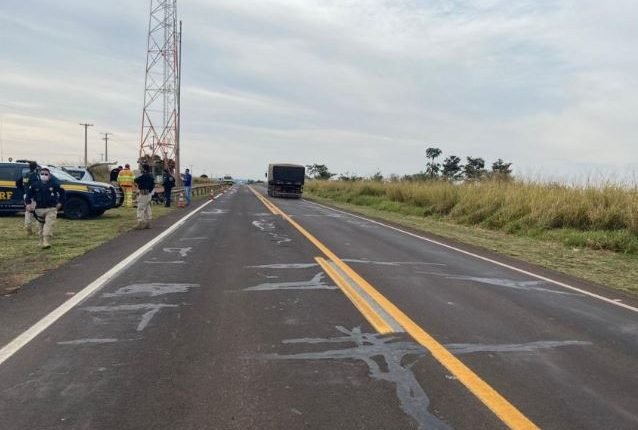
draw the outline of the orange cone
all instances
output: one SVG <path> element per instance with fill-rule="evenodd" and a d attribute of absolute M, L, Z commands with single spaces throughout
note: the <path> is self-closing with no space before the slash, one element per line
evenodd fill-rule
<path fill-rule="evenodd" d="M 180 208 L 185 208 L 185 201 L 183 193 L 180 193 L 178 198 L 177 207 Z"/>

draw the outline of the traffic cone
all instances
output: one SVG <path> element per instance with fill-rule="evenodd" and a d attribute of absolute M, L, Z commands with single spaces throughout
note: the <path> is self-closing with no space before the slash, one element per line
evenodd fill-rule
<path fill-rule="evenodd" d="M 180 208 L 185 208 L 185 203 L 184 194 L 182 193 L 180 193 L 178 198 L 177 207 Z"/>

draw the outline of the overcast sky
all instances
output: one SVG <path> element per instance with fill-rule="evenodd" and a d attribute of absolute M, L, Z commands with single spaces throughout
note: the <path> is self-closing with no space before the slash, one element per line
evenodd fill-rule
<path fill-rule="evenodd" d="M 193 166 L 195 173 L 230 174 L 237 177 L 261 177 L 268 162 L 326 163 L 331 171 L 369 175 L 376 172 L 403 174 L 424 169 L 426 146 L 438 146 L 447 154 L 480 156 L 490 162 L 499 157 L 514 163 L 518 174 L 549 177 L 607 174 L 616 169 L 626 176 L 638 170 L 638 0 L 178 0 L 178 13 L 184 24 L 182 98 L 182 164 Z M 78 162 L 83 158 L 83 131 L 78 122 L 95 123 L 89 131 L 89 158 L 97 160 L 104 149 L 99 132 L 112 132 L 109 158 L 128 163 L 136 160 L 140 136 L 149 0 L 3 0 L 0 4 L 0 116 L 3 157 Z"/>

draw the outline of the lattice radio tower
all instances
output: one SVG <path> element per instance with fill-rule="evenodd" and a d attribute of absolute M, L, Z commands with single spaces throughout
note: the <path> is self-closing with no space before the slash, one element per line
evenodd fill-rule
<path fill-rule="evenodd" d="M 141 160 L 148 157 L 161 159 L 166 167 L 179 173 L 180 90 L 181 70 L 181 20 L 178 28 L 176 0 L 151 0 L 148 36 L 144 102 L 139 155 Z"/>

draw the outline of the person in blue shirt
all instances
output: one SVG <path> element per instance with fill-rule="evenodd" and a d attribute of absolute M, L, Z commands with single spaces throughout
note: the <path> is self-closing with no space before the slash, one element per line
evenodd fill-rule
<path fill-rule="evenodd" d="M 192 187 L 191 189 L 192 181 L 192 176 L 189 169 L 186 169 L 184 174 L 182 176 L 184 192 L 184 196 L 187 204 L 190 205 L 191 201 L 191 193 Z"/>

